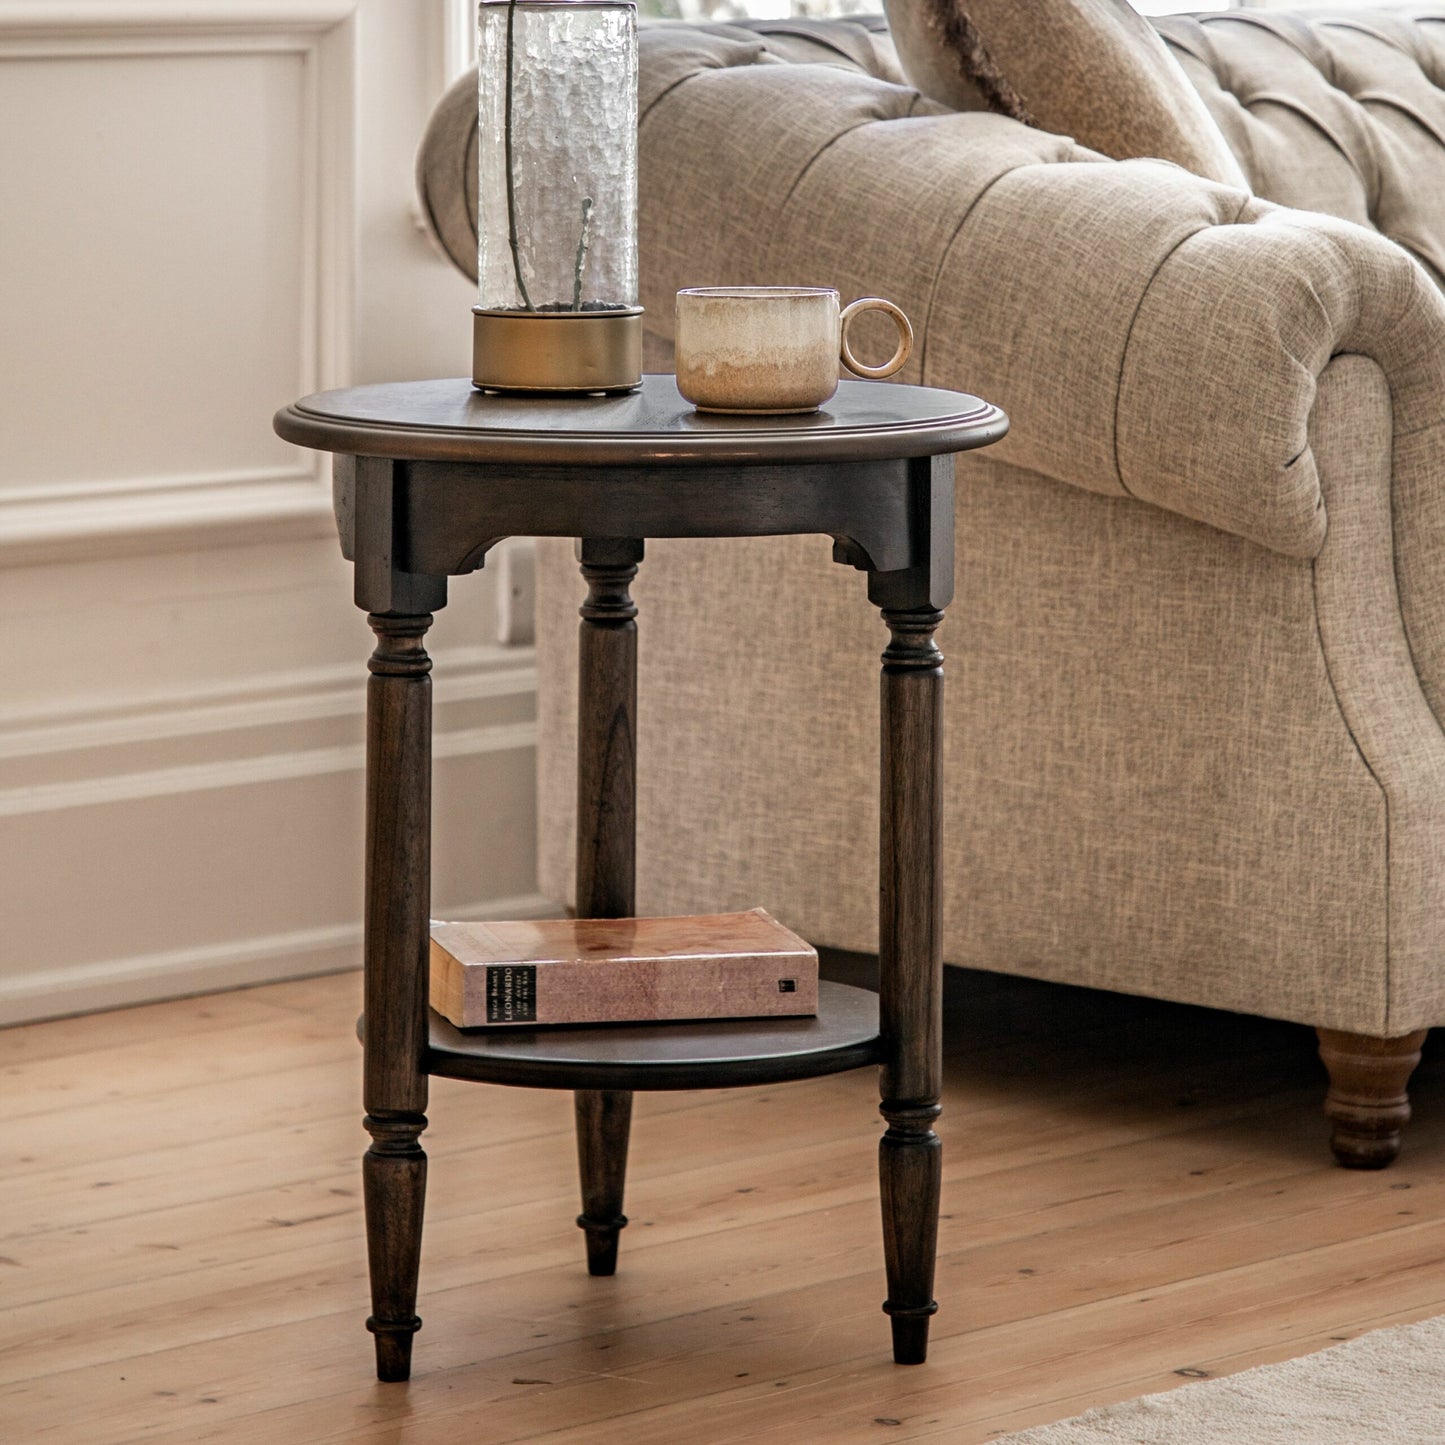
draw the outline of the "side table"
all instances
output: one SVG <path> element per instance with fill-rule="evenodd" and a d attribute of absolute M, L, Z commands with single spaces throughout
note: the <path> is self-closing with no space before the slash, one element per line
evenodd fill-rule
<path fill-rule="evenodd" d="M 426 1170 L 421 1144 L 430 1075 L 574 1091 L 589 1271 L 611 1275 L 616 1261 L 633 1090 L 759 1085 L 873 1064 L 881 1067 L 880 1173 L 888 1299 L 896 1361 L 923 1362 L 931 1314 L 941 1173 L 936 1121 L 941 1087 L 941 787 L 942 657 L 933 640 L 953 591 L 953 453 L 998 441 L 1008 429 L 1004 413 L 980 399 L 937 389 L 845 381 L 825 411 L 802 417 L 703 416 L 680 397 L 671 376 L 647 376 L 640 392 L 620 398 L 520 399 L 479 394 L 466 379 L 369 386 L 311 396 L 277 413 L 275 429 L 287 441 L 335 453 L 335 506 L 344 555 L 354 564 L 355 596 L 378 640 L 369 663 L 366 829 L 364 1103 L 371 1144 L 362 1162 L 377 1368 L 381 1380 L 405 1380 L 410 1373 Z M 637 633 L 630 589 L 648 537 L 714 538 L 815 533 L 832 536 L 834 559 L 860 569 L 891 637 L 881 656 L 880 994 L 825 983 L 818 1018 L 463 1034 L 428 1009 L 431 720 L 426 631 L 447 596 L 447 578 L 479 569 L 492 545 L 511 535 L 574 536 L 587 593 L 581 608 L 577 915 L 588 918 L 633 913 Z"/>

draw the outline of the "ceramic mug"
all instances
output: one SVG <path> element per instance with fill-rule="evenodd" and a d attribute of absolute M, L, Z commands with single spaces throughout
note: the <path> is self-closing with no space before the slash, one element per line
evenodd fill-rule
<path fill-rule="evenodd" d="M 902 368 L 913 350 L 913 333 L 908 319 L 894 303 L 878 298 L 862 298 L 843 308 L 836 289 L 798 287 L 711 287 L 681 289 L 676 298 L 676 376 L 679 392 L 701 411 L 752 414 L 804 413 L 814 411 L 830 400 L 837 390 L 839 361 L 857 376 L 873 380 L 888 377 Z M 847 332 L 854 317 L 873 310 L 885 312 L 896 324 L 900 340 L 892 358 L 882 366 L 867 366 L 854 357 Z"/>

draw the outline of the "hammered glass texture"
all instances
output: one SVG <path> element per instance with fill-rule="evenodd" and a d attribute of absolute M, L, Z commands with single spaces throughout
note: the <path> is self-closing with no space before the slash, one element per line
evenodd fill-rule
<path fill-rule="evenodd" d="M 541 2 L 516 4 L 513 46 L 513 174 L 520 268 L 532 306 L 540 310 L 575 309 L 580 248 L 580 305 L 586 310 L 637 303 L 637 57 L 634 5 Z M 480 304 L 489 309 L 523 308 L 509 241 L 505 146 L 508 6 L 505 0 L 481 0 L 479 7 L 478 268 Z"/>

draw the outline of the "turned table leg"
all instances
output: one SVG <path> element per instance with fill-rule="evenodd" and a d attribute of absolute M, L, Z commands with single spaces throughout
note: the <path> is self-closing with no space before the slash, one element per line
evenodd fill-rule
<path fill-rule="evenodd" d="M 428 1022 L 428 979 L 431 725 L 430 660 L 422 644 L 432 616 L 370 615 L 369 621 L 378 641 L 369 664 L 367 727 L 364 1086 L 365 1126 L 373 1138 L 362 1164 L 373 1313 L 366 1326 L 374 1333 L 378 1377 L 385 1382 L 409 1378 L 413 1336 L 421 1323 L 415 1312 L 427 1160 L 418 1140 L 426 1125 L 428 1079 L 424 1069 Z"/>
<path fill-rule="evenodd" d="M 577 855 L 577 916 L 584 918 L 628 917 L 635 910 L 635 748 L 637 631 L 635 606 L 628 591 L 643 555 L 642 540 L 583 540 L 577 544 L 577 555 L 590 591 L 580 610 Z M 628 1223 L 622 1206 L 633 1096 L 626 1091 L 576 1091 L 574 1100 L 583 1210 L 576 1223 L 585 1231 L 589 1274 L 607 1277 L 615 1273 L 620 1230 Z"/>
<path fill-rule="evenodd" d="M 941 1057 L 942 902 L 938 863 L 942 824 L 942 656 L 932 640 L 943 613 L 931 609 L 883 610 L 893 640 L 883 653 L 881 762 L 880 1027 L 885 1053 L 881 1076 L 882 1114 L 888 1124 L 880 1145 L 880 1173 L 888 1294 L 884 1309 L 891 1317 L 895 1361 L 901 1364 L 922 1363 L 926 1357 L 930 1318 L 937 1310 L 933 1295 L 941 1180 L 941 1145 L 932 1125 L 940 1113 Z"/>

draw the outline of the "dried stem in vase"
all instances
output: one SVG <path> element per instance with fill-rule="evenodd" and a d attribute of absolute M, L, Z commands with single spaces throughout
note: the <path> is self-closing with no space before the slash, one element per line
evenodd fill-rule
<path fill-rule="evenodd" d="M 514 167 L 513 140 L 514 62 L 515 50 L 515 20 L 518 0 L 509 0 L 506 36 L 506 61 L 504 147 L 509 244 L 517 287 L 525 309 L 530 312 L 535 311 L 523 275 L 520 257 Z"/>
<path fill-rule="evenodd" d="M 591 220 L 595 202 L 589 196 L 582 201 L 581 225 L 574 267 L 573 301 L 572 310 L 582 311 L 582 283 L 591 237 Z"/>

